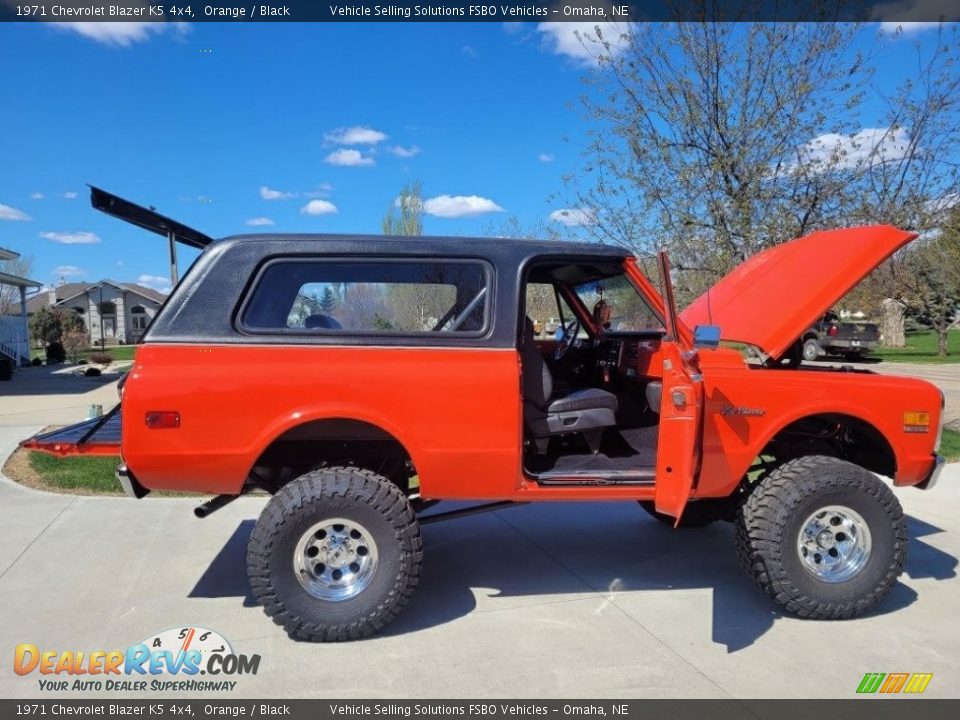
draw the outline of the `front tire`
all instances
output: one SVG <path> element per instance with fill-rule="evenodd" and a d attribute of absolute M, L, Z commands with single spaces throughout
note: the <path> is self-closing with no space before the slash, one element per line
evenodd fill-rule
<path fill-rule="evenodd" d="M 339 641 L 367 637 L 388 624 L 407 603 L 418 583 L 422 559 L 422 544 L 418 522 L 406 497 L 391 481 L 371 471 L 354 467 L 329 467 L 309 472 L 281 488 L 264 509 L 249 539 L 247 565 L 251 589 L 268 616 L 295 638 L 312 641 Z"/>
<path fill-rule="evenodd" d="M 815 361 L 819 358 L 820 352 L 820 345 L 817 339 L 813 338 L 809 338 L 803 342 L 802 355 L 804 361 L 811 362 Z"/>
<path fill-rule="evenodd" d="M 754 487 L 738 515 L 735 535 L 740 562 L 769 596 L 787 611 L 803 618 L 838 619 L 855 617 L 868 611 L 890 592 L 903 569 L 907 539 L 902 509 L 893 492 L 869 471 L 845 461 L 825 456 L 809 456 L 787 461 Z"/>

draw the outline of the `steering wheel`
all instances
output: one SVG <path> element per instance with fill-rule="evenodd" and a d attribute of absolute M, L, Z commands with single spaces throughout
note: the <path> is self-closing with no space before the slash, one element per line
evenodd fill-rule
<path fill-rule="evenodd" d="M 574 343 L 580 329 L 580 322 L 579 318 L 575 318 L 565 327 L 563 327 L 562 332 L 555 350 L 554 357 L 556 361 L 562 360 L 567 354 Z"/>

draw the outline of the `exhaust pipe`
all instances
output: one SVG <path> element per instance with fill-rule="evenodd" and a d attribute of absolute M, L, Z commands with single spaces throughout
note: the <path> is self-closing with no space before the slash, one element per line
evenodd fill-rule
<path fill-rule="evenodd" d="M 197 518 L 203 519 L 236 499 L 240 495 L 231 495 L 221 494 L 213 498 L 198 506 L 194 509 L 194 513 Z"/>

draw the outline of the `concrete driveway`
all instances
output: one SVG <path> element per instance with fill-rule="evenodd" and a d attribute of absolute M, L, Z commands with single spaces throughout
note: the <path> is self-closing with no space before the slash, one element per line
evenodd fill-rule
<path fill-rule="evenodd" d="M 245 541 L 265 500 L 244 497 L 202 522 L 192 517 L 193 500 L 75 497 L 28 490 L 0 477 L 0 653 L 0 696 L 28 698 L 51 694 L 39 689 L 38 676 L 15 676 L 10 662 L 15 644 L 29 642 L 46 649 L 91 651 L 126 647 L 167 628 L 194 625 L 215 629 L 231 641 L 236 652 L 262 655 L 260 674 L 240 678 L 232 697 L 851 697 L 865 672 L 934 672 L 926 696 L 957 696 L 960 676 L 957 557 L 960 552 L 960 465 L 952 465 L 935 490 L 898 492 L 910 517 L 911 545 L 906 574 L 880 609 L 868 618 L 834 623 L 802 621 L 780 615 L 736 564 L 730 525 L 719 524 L 704 530 L 674 531 L 650 519 L 633 504 L 546 504 L 525 506 L 424 527 L 426 553 L 423 579 L 413 602 L 383 636 L 343 645 L 313 645 L 293 642 L 252 603 L 244 574 Z M 0 427 L 0 459 L 34 427 Z"/>
<path fill-rule="evenodd" d="M 0 654 L 0 698 L 51 696 L 39 688 L 37 676 L 17 677 L 10 662 L 15 644 L 29 642 L 43 649 L 95 651 L 124 648 L 167 628 L 193 625 L 214 629 L 230 640 L 236 652 L 263 656 L 259 674 L 240 678 L 228 697 L 798 697 L 851 697 L 866 672 L 934 672 L 926 696 L 960 696 L 960 587 L 956 575 L 960 544 L 960 465 L 951 465 L 933 491 L 897 491 L 909 517 L 911 543 L 905 573 L 889 598 L 868 618 L 834 623 L 803 621 L 781 615 L 737 565 L 729 524 L 678 532 L 660 525 L 631 503 L 530 505 L 426 526 L 424 575 L 413 602 L 383 636 L 338 646 L 294 643 L 253 604 L 245 578 L 245 542 L 265 500 L 243 497 L 202 522 L 191 515 L 195 500 L 76 497 L 29 490 L 0 477 Z M 20 392 L 0 395 L 0 466 L 19 441 L 45 425 L 82 420 L 91 402 L 109 406 L 117 396 L 113 385 L 65 383 L 63 393 L 42 392 L 51 386 L 18 374 Z"/>

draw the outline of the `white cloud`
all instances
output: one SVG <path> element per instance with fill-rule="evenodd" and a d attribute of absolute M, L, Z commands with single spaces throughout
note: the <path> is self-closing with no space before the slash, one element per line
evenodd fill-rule
<path fill-rule="evenodd" d="M 337 207 L 332 203 L 326 200 L 320 199 L 314 199 L 309 202 L 300 210 L 301 214 L 317 216 L 321 215 L 334 214 L 338 212 Z"/>
<path fill-rule="evenodd" d="M 80 231 L 70 233 L 48 232 L 40 232 L 40 237 L 62 244 L 93 244 L 101 242 L 100 237 L 91 232 Z"/>
<path fill-rule="evenodd" d="M 549 216 L 550 220 L 564 225 L 568 227 L 578 227 L 596 225 L 596 215 L 593 210 L 585 208 L 565 208 L 551 212 Z"/>
<path fill-rule="evenodd" d="M 418 146 L 414 145 L 409 147 L 405 147 L 398 145 L 389 148 L 389 152 L 394 155 L 401 158 L 412 158 L 422 152 L 422 149 Z"/>
<path fill-rule="evenodd" d="M 60 265 L 55 268 L 52 274 L 65 277 L 81 277 L 87 274 L 85 270 L 79 267 L 70 265 Z"/>
<path fill-rule="evenodd" d="M 543 163 L 549 163 L 554 161 L 555 157 L 553 154 L 547 153 L 540 153 L 538 156 L 538 160 Z"/>
<path fill-rule="evenodd" d="M 939 197 L 926 202 L 925 207 L 930 213 L 939 213 L 944 212 L 953 208 L 960 204 L 960 193 L 947 193 Z"/>
<path fill-rule="evenodd" d="M 247 220 L 245 224 L 248 226 L 258 227 L 256 226 L 272 226 L 276 223 L 271 219 L 267 217 L 255 217 Z"/>
<path fill-rule="evenodd" d="M 40 192 L 34 192 L 29 196 L 33 200 L 40 200 L 44 199 L 44 194 Z"/>
<path fill-rule="evenodd" d="M 68 191 L 62 194 L 62 197 L 69 200 L 76 199 L 78 196 L 78 192 Z"/>
<path fill-rule="evenodd" d="M 29 215 L 13 207 L 2 204 L 0 204 L 0 220 L 21 221 L 28 221 L 33 219 Z"/>
<path fill-rule="evenodd" d="M 355 126 L 347 128 L 339 128 L 330 132 L 325 135 L 325 141 L 329 143 L 344 145 L 375 145 L 387 139 L 388 136 L 384 133 L 368 127 L 362 126 Z"/>
<path fill-rule="evenodd" d="M 172 288 L 170 277 L 147 274 L 141 274 L 137 279 L 137 283 L 144 286 L 163 293 L 169 293 Z"/>
<path fill-rule="evenodd" d="M 908 22 L 888 21 L 880 23 L 880 30 L 885 33 L 892 34 L 899 32 L 905 35 L 921 32 L 926 30 L 940 28 L 940 22 Z"/>
<path fill-rule="evenodd" d="M 460 50 L 462 54 L 468 57 L 474 58 L 478 56 L 477 50 L 471 45 L 467 44 L 462 46 Z"/>
<path fill-rule="evenodd" d="M 867 168 L 875 165 L 898 160 L 908 156 L 911 151 L 911 142 L 909 134 L 905 128 L 865 128 L 853 134 L 826 133 L 817 137 L 798 149 L 798 163 L 793 166 L 802 165 L 816 172 L 835 170 L 846 170 Z"/>
<path fill-rule="evenodd" d="M 330 182 L 325 182 L 319 184 L 315 190 L 304 192 L 302 194 L 303 196 L 308 198 L 327 197 L 332 193 L 334 187 Z"/>
<path fill-rule="evenodd" d="M 453 218 L 473 216 L 482 214 L 505 211 L 505 210 L 492 200 L 475 195 L 463 196 L 440 195 L 436 197 L 425 200 L 423 204 L 424 212 L 430 215 L 443 218 Z"/>
<path fill-rule="evenodd" d="M 566 56 L 590 64 L 602 57 L 618 56 L 628 47 L 628 41 L 624 36 L 630 33 L 629 25 L 603 21 L 595 22 L 546 22 L 537 24 L 537 31 L 542 34 L 545 46 L 553 53 Z M 597 30 L 598 26 L 604 42 L 609 43 L 609 50 L 599 41 Z"/>
<path fill-rule="evenodd" d="M 364 156 L 358 151 L 354 149 L 339 149 L 327 155 L 324 161 L 331 165 L 349 167 L 373 166 L 375 162 L 373 158 Z"/>
<path fill-rule="evenodd" d="M 57 22 L 49 24 L 65 31 L 71 31 L 103 44 L 121 47 L 129 47 L 135 43 L 148 41 L 151 36 L 171 31 L 182 35 L 187 32 L 189 26 L 185 23 L 157 22 Z"/>
<path fill-rule="evenodd" d="M 295 193 L 272 189 L 267 186 L 261 186 L 260 193 L 261 198 L 265 200 L 283 200 L 291 198 L 295 196 Z"/>

